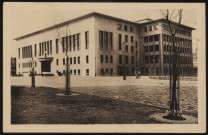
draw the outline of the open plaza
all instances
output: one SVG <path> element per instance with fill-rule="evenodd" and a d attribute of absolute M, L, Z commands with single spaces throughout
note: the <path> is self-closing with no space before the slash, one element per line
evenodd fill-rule
<path fill-rule="evenodd" d="M 169 80 L 152 79 L 148 76 L 142 76 L 138 79 L 134 76 L 127 76 L 125 81 L 121 76 L 113 77 L 79 77 L 71 76 L 71 92 L 79 94 L 74 96 L 60 96 L 56 95 L 65 92 L 65 77 L 52 76 L 50 77 L 38 77 L 35 77 L 36 83 L 36 87 L 31 89 L 31 77 L 11 77 L 12 107 L 12 124 L 24 124 L 22 123 L 31 124 L 54 124 L 58 123 L 63 124 L 63 123 L 80 124 L 102 124 L 109 123 L 115 124 L 146 123 L 159 123 L 149 118 L 149 115 L 156 113 L 163 113 L 169 109 L 169 102 L 170 98 L 169 95 L 170 91 L 169 86 Z M 194 81 L 189 78 L 191 80 L 182 80 L 180 90 L 180 108 L 183 112 L 183 114 L 187 114 L 198 118 L 198 100 L 197 81 Z"/>

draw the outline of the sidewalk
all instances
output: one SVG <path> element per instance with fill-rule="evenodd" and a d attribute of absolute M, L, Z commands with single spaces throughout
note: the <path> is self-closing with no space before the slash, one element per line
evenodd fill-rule
<path fill-rule="evenodd" d="M 150 79 L 149 76 L 141 76 L 141 78 L 137 80 L 135 76 L 127 76 L 126 80 L 123 80 L 123 77 L 121 76 L 105 77 L 84 77 L 86 76 L 81 77 L 75 76 L 71 76 L 71 87 L 77 87 L 96 86 L 124 86 L 139 85 L 158 86 L 168 86 L 169 84 L 169 80 L 164 80 Z M 35 78 L 36 86 L 41 86 L 57 88 L 64 88 L 65 86 L 65 76 L 58 77 L 56 76 L 46 77 L 36 76 Z M 15 86 L 31 86 L 31 77 L 11 77 L 11 84 Z M 181 81 L 181 86 L 197 86 L 197 81 Z"/>

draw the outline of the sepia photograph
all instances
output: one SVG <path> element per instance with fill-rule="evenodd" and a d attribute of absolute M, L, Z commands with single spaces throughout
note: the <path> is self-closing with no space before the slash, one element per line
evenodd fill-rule
<path fill-rule="evenodd" d="M 4 132 L 107 132 L 111 133 L 142 132 L 177 132 L 181 133 L 190 132 L 206 132 L 206 76 L 205 28 L 205 4 L 201 3 L 110 3 L 38 2 L 10 2 L 3 5 L 4 12 L 3 21 L 4 32 L 3 53 L 3 82 L 3 123 Z"/>

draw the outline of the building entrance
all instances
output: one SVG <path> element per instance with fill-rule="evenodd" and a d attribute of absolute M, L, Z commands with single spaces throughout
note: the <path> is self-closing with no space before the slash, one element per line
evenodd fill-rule
<path fill-rule="evenodd" d="M 51 62 L 49 61 L 42 61 L 41 64 L 41 72 L 51 72 Z"/>

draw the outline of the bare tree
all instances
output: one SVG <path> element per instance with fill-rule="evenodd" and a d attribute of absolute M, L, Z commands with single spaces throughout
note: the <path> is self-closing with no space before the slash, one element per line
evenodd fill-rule
<path fill-rule="evenodd" d="M 171 51 L 170 65 L 169 63 L 170 73 L 170 109 L 167 117 L 165 118 L 174 119 L 183 119 L 181 115 L 181 112 L 179 106 L 179 89 L 180 85 L 179 68 L 178 70 L 179 64 L 179 60 L 178 53 L 179 53 L 176 48 L 175 41 L 176 33 L 177 35 L 182 19 L 182 15 L 183 9 L 178 9 L 177 12 L 174 8 L 174 10 L 164 9 L 166 10 L 160 10 L 161 14 L 165 19 L 168 25 L 168 30 L 171 37 L 171 39 L 173 50 L 173 55 Z M 174 22 L 175 21 L 177 22 Z"/>
<path fill-rule="evenodd" d="M 66 74 L 65 72 L 66 80 L 66 87 L 65 85 L 66 93 L 64 94 L 69 95 L 71 94 L 70 87 L 70 72 L 69 74 L 70 68 L 69 59 L 70 55 L 69 52 L 70 52 L 72 48 L 72 44 L 76 44 L 74 43 L 76 42 L 78 46 L 79 41 L 78 40 L 80 39 L 76 37 L 78 36 L 74 36 L 78 34 L 72 35 L 70 33 L 69 25 L 67 25 L 64 27 L 62 27 L 62 28 L 57 25 L 57 34 L 58 44 L 62 46 L 63 52 L 66 58 Z M 71 40 L 71 36 L 72 38 L 74 40 Z M 69 39 L 70 37 L 70 41 Z"/>

